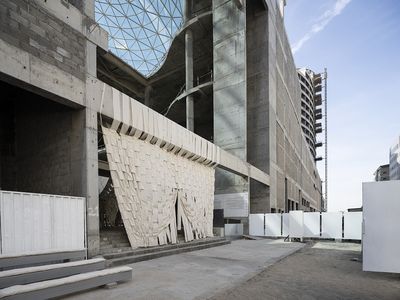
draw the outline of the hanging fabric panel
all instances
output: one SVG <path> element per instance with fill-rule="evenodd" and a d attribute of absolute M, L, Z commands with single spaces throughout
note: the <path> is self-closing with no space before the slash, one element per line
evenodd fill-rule
<path fill-rule="evenodd" d="M 214 191 L 214 185 L 215 171 L 212 167 L 206 166 L 170 152 L 146 141 L 141 140 L 135 137 L 117 133 L 114 129 L 102 127 L 111 176 L 121 216 L 130 242 L 132 247 L 144 247 L 177 242 L 177 226 L 183 225 L 186 241 L 212 236 Z M 176 209 L 179 216 L 176 215 Z"/>

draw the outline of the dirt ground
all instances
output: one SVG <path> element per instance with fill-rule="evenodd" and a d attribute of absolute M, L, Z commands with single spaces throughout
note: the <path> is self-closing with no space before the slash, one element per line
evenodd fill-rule
<path fill-rule="evenodd" d="M 256 276 L 232 289 L 221 292 L 209 299 L 215 300 L 230 299 L 245 299 L 249 300 L 258 299 L 360 299 L 400 299 L 400 274 L 395 274 L 364 272 L 362 270 L 360 245 L 348 243 L 319 242 L 315 244 L 310 244 L 294 254 L 267 268 Z"/>

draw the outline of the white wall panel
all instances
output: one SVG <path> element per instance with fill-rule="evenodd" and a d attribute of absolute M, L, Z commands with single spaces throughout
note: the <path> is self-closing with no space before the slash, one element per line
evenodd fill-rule
<path fill-rule="evenodd" d="M 318 212 L 305 212 L 304 215 L 304 237 L 310 238 L 315 237 L 320 237 L 320 213 Z"/>
<path fill-rule="evenodd" d="M 363 205 L 363 234 L 362 238 L 363 246 L 363 271 L 385 272 L 400 273 L 400 240 L 399 236 L 400 228 L 400 181 L 394 180 L 392 181 L 383 181 L 379 182 L 363 183 L 362 189 Z"/>
<path fill-rule="evenodd" d="M 282 236 L 286 237 L 287 236 L 289 235 L 289 213 L 283 213 L 282 216 Z"/>
<path fill-rule="evenodd" d="M 321 229 L 323 238 L 328 238 L 341 239 L 342 237 L 342 212 L 323 212 L 322 214 L 321 212 L 322 224 Z"/>
<path fill-rule="evenodd" d="M 362 212 L 344 212 L 344 239 L 346 239 L 361 240 L 362 232 Z"/>
<path fill-rule="evenodd" d="M 225 224 L 225 236 L 236 236 L 243 235 L 243 224 Z"/>
<path fill-rule="evenodd" d="M 290 211 L 289 214 L 289 236 L 292 238 L 303 238 L 304 232 L 304 220 L 303 211 Z"/>
<path fill-rule="evenodd" d="M 0 191 L 1 229 L 1 243 L 2 254 L 12 254 L 16 255 L 26 253 L 32 253 L 46 251 L 52 251 L 82 249 L 86 246 L 84 245 L 85 225 L 85 198 L 58 196 L 41 194 Z"/>
<path fill-rule="evenodd" d="M 242 193 L 217 194 L 214 197 L 214 209 L 224 209 L 224 218 L 245 217 L 249 216 L 248 205 L 248 192 Z"/>
<path fill-rule="evenodd" d="M 281 219 L 282 217 L 280 213 L 268 213 L 270 214 L 265 214 L 265 235 L 268 236 L 274 236 L 279 237 L 277 236 L 282 236 L 281 231 Z"/>
<path fill-rule="evenodd" d="M 249 234 L 255 236 L 263 236 L 265 235 L 264 228 L 264 214 L 250 214 L 249 217 Z"/>

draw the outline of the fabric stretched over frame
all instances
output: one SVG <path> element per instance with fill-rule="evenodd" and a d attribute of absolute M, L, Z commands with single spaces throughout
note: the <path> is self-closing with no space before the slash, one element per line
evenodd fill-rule
<path fill-rule="evenodd" d="M 161 148 L 156 145 L 132 136 L 118 134 L 115 130 L 102 127 L 111 176 L 113 183 L 118 204 L 126 231 L 132 247 L 151 246 L 177 242 L 177 231 L 183 225 L 186 241 L 212 236 L 214 191 L 215 169 L 190 160 Z"/>

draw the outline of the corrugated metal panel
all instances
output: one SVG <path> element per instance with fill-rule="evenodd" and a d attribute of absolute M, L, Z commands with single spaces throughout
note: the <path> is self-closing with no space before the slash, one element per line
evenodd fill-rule
<path fill-rule="evenodd" d="M 85 248 L 84 242 L 85 228 L 85 198 L 28 193 L 0 191 L 1 227 L 1 236 L 2 254 L 20 254 L 47 251 L 70 250 L 81 249 Z"/>

